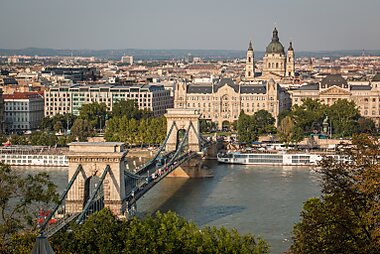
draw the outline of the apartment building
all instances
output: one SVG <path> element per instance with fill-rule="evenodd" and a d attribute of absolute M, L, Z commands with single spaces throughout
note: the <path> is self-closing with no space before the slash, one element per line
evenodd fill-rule
<path fill-rule="evenodd" d="M 164 86 L 160 85 L 141 85 L 125 86 L 105 84 L 93 85 L 75 85 L 64 85 L 52 87 L 47 89 L 44 94 L 45 100 L 45 115 L 50 117 L 59 114 L 71 113 L 77 115 L 79 115 L 80 108 L 83 104 L 96 102 L 101 103 L 105 103 L 111 111 L 114 103 L 120 100 L 135 100 L 138 105 L 139 109 L 146 109 L 152 111 L 155 116 L 160 116 L 164 114 L 167 108 L 173 108 L 173 99 L 170 95 L 170 91 L 164 89 Z"/>

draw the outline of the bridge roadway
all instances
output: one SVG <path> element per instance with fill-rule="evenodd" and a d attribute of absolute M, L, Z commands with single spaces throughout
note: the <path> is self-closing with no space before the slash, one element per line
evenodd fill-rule
<path fill-rule="evenodd" d="M 158 183 L 177 168 L 182 164 L 188 160 L 196 156 L 198 154 L 195 152 L 190 152 L 184 154 L 171 162 L 160 167 L 156 167 L 153 171 L 149 171 L 149 174 L 145 176 L 145 179 L 132 190 L 128 194 L 124 201 L 127 201 L 128 206 L 132 206 L 145 194 Z M 166 158 L 170 158 L 169 156 Z"/>

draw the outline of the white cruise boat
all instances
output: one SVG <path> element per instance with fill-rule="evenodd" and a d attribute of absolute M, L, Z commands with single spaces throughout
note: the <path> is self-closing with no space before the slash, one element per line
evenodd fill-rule
<path fill-rule="evenodd" d="M 274 153 L 267 153 L 253 152 L 249 153 L 233 152 L 229 152 L 225 153 L 218 153 L 217 158 L 218 162 L 230 164 L 256 165 L 273 165 L 296 166 L 303 166 L 316 165 L 323 157 L 317 154 L 299 153 L 288 153 L 284 152 Z"/>

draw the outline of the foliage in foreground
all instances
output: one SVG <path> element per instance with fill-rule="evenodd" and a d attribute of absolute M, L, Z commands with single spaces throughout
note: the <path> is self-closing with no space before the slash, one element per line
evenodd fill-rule
<path fill-rule="evenodd" d="M 294 243 L 291 247 L 292 253 L 361 253 L 371 254 L 380 253 L 380 159 L 379 142 L 365 135 L 354 137 L 352 146 L 342 148 L 341 153 L 351 158 L 351 162 L 338 162 L 331 159 L 325 159 L 321 164 L 320 172 L 323 178 L 322 189 L 323 197 L 309 199 L 305 204 L 301 213 L 302 221 L 295 226 L 293 231 L 294 237 Z"/>
<path fill-rule="evenodd" d="M 0 253 L 22 253 L 21 249 L 28 249 L 24 244 L 25 242 L 30 243 L 27 239 L 32 237 L 27 232 L 32 232 L 36 229 L 38 208 L 41 206 L 45 206 L 54 201 L 58 198 L 56 191 L 56 187 L 50 180 L 49 176 L 45 173 L 40 173 L 32 175 L 27 175 L 13 170 L 7 165 L 0 163 L 0 249 Z"/>
<path fill-rule="evenodd" d="M 268 253 L 268 245 L 263 239 L 256 239 L 251 235 L 241 235 L 235 230 L 228 230 L 224 228 L 207 227 L 202 229 L 171 212 L 163 214 L 159 212 L 154 216 L 141 219 L 134 218 L 128 221 L 119 221 L 108 209 L 104 209 L 89 218 L 83 225 L 75 226 L 70 234 L 66 232 L 55 236 L 52 241 L 52 245 L 57 253 L 157 253 L 263 253 Z"/>

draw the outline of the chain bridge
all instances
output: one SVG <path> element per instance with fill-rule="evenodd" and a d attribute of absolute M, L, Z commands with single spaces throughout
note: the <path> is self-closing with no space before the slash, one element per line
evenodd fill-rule
<path fill-rule="evenodd" d="M 37 241 L 36 247 L 39 241 L 51 236 L 67 226 L 70 222 L 81 223 L 91 214 L 107 206 L 116 216 L 127 218 L 134 215 L 136 211 L 136 202 L 154 186 L 178 168 L 196 157 L 203 156 L 212 143 L 201 136 L 199 120 L 200 114 L 196 109 L 169 109 L 166 115 L 167 121 L 167 134 L 165 139 L 154 156 L 148 162 L 141 166 L 127 171 L 125 164 L 125 157 L 127 153 L 123 143 L 113 142 L 94 143 L 84 142 L 75 142 L 70 144 L 69 163 L 69 180 L 67 186 L 61 195 L 58 203 L 40 227 L 40 235 Z M 52 218 L 56 219 L 57 223 L 49 224 Z"/>

